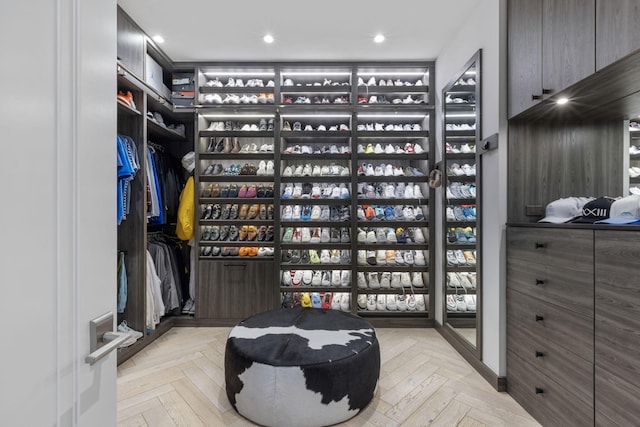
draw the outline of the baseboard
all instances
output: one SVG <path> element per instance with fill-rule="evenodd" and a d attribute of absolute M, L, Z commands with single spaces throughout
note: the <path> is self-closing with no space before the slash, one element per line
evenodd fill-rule
<path fill-rule="evenodd" d="M 435 322 L 435 328 L 448 343 L 454 347 L 454 348 L 494 389 L 500 392 L 506 392 L 507 386 L 506 381 L 506 377 L 497 375 L 480 360 L 476 356 L 472 351 L 471 351 L 461 342 L 459 337 L 452 333 L 449 329 L 444 327 L 439 322 Z"/>

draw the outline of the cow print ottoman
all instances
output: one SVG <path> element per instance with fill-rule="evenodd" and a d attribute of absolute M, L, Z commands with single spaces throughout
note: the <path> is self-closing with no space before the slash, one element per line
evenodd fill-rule
<path fill-rule="evenodd" d="M 241 322 L 232 329 L 226 343 L 225 360 L 226 391 L 229 400 L 239 414 L 258 424 L 266 426 L 326 426 L 344 421 L 358 414 L 372 399 L 378 382 L 380 367 L 380 351 L 374 328 L 366 320 L 341 311 L 298 307 L 290 309 L 281 309 L 257 314 Z"/>

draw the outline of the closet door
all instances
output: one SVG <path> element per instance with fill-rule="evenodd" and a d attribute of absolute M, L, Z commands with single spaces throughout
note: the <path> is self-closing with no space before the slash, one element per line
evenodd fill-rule
<path fill-rule="evenodd" d="M 92 2 L 37 0 L 7 4 L 0 26 L 0 47 L 5 63 L 17 65 L 0 69 L 1 80 L 8 83 L 2 94 L 7 106 L 2 113 L 4 140 L 1 164 L 5 208 L 0 215 L 4 224 L 3 237 L 7 243 L 3 251 L 2 273 L 4 308 L 2 388 L 0 404 L 3 425 L 48 426 L 57 425 L 116 426 L 116 353 L 112 352 L 91 366 L 84 361 L 90 350 L 89 321 L 108 312 L 116 313 L 116 225 L 115 170 L 116 110 L 114 105 L 117 88 L 113 73 L 116 54 L 116 1 Z M 22 84 L 18 82 L 40 82 L 36 84 Z"/>
<path fill-rule="evenodd" d="M 599 70 L 640 48 L 640 27 L 638 23 L 640 19 L 640 3 L 636 0 L 596 0 L 596 69 Z"/>

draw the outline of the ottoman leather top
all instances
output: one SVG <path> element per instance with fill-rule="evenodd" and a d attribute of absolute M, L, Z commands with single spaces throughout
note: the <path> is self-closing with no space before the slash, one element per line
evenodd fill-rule
<path fill-rule="evenodd" d="M 375 330 L 368 321 L 341 311 L 298 307 L 291 309 L 283 309 L 264 312 L 245 319 L 233 328 L 229 336 L 237 353 L 256 362 L 274 366 L 305 366 L 329 362 L 335 362 L 361 352 L 373 345 L 375 338 Z"/>

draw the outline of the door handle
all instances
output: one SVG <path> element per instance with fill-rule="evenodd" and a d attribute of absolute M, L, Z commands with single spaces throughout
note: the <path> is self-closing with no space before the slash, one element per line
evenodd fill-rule
<path fill-rule="evenodd" d="M 97 350 L 93 352 L 86 356 L 85 362 L 91 365 L 95 364 L 99 360 L 103 358 L 114 350 L 117 349 L 120 344 L 127 340 L 127 339 L 131 337 L 127 334 L 122 334 L 114 332 L 107 332 L 102 335 L 101 340 L 106 343 Z"/>
<path fill-rule="evenodd" d="M 107 355 L 125 341 L 131 337 L 126 333 L 113 332 L 114 320 L 113 312 L 107 312 L 89 322 L 90 330 L 90 354 L 85 357 L 85 362 L 92 365 Z"/>

